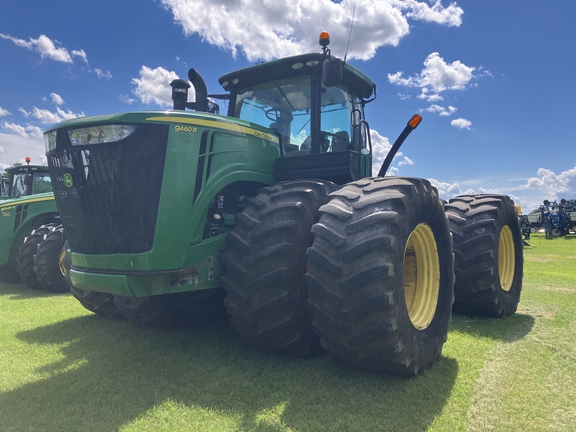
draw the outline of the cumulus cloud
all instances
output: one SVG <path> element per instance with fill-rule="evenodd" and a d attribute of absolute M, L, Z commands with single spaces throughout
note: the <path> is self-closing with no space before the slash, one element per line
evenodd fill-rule
<path fill-rule="evenodd" d="M 60 105 L 64 104 L 64 102 L 63 98 L 59 95 L 55 93 L 51 93 L 50 96 L 52 98 L 52 102 L 56 105 Z"/>
<path fill-rule="evenodd" d="M 355 17 L 352 38 L 349 46 L 348 57 L 366 60 L 372 58 L 379 47 L 386 45 L 396 46 L 410 31 L 409 19 L 449 26 L 461 26 L 463 10 L 454 3 L 444 6 L 441 1 L 393 0 L 344 0 L 337 2 L 330 0 L 318 0 L 311 2 L 307 0 L 245 0 L 241 1 L 219 0 L 162 0 L 163 6 L 173 14 L 175 22 L 181 26 L 186 35 L 196 34 L 209 43 L 237 55 L 240 50 L 249 61 L 268 60 L 318 50 L 318 35 L 320 30 L 328 30 L 332 35 L 331 46 L 332 52 L 339 56 L 344 56 L 353 13 Z"/>
<path fill-rule="evenodd" d="M 4 124 L 0 124 L 0 130 L 5 129 L 8 133 L 0 132 L 0 141 L 2 144 L 2 151 L 0 151 L 0 167 L 5 168 L 12 165 L 16 162 L 25 163 L 25 157 L 30 155 L 33 164 L 45 164 L 46 159 L 44 153 L 44 144 L 42 136 L 38 132 L 38 128 L 34 129 L 28 125 L 23 127 L 23 134 L 20 133 L 21 129 L 17 127 L 18 125 L 10 124 L 8 129 L 4 128 Z"/>
<path fill-rule="evenodd" d="M 372 128 L 370 132 L 373 152 L 372 165 L 372 175 L 376 176 L 380 170 L 381 167 L 392 146 L 387 137 L 382 136 L 382 135 Z M 386 175 L 399 175 L 399 171 L 398 167 L 408 165 L 414 165 L 414 161 L 410 158 L 406 156 L 401 152 L 397 152 L 392 162 L 399 161 L 396 167 L 392 166 L 391 165 Z"/>
<path fill-rule="evenodd" d="M 103 78 L 108 79 L 112 78 L 112 74 L 108 71 L 103 71 L 102 69 L 96 68 L 94 70 L 98 78 Z"/>
<path fill-rule="evenodd" d="M 558 200 L 560 196 L 559 194 L 564 194 L 568 193 L 572 195 L 576 194 L 576 165 L 575 167 L 557 174 L 551 170 L 543 168 L 538 168 L 536 177 L 529 178 L 525 186 L 526 187 L 539 189 L 545 192 L 548 199 L 551 200 Z"/>
<path fill-rule="evenodd" d="M 410 165 L 414 165 L 414 161 L 408 157 L 407 156 L 403 156 L 403 160 L 398 163 L 398 166 Z"/>
<path fill-rule="evenodd" d="M 169 71 L 161 67 L 153 69 L 143 65 L 140 71 L 140 78 L 135 78 L 131 81 L 136 87 L 133 91 L 134 95 L 142 102 L 146 104 L 157 104 L 163 107 L 167 107 L 172 106 L 170 82 L 179 76 L 173 71 Z"/>
<path fill-rule="evenodd" d="M 427 112 L 438 114 L 440 116 L 449 116 L 453 114 L 458 109 L 452 106 L 449 106 L 446 108 L 442 106 L 436 105 L 438 104 L 434 104 L 424 110 L 428 111 Z"/>
<path fill-rule="evenodd" d="M 457 128 L 470 130 L 472 123 L 468 120 L 463 118 L 459 118 L 451 121 L 451 125 Z"/>
<path fill-rule="evenodd" d="M 450 183 L 437 180 L 438 179 L 431 178 L 429 180 L 433 186 L 435 186 L 438 190 L 441 198 L 447 200 L 457 195 L 470 194 L 476 194 L 477 192 L 473 189 L 469 188 L 465 189 L 462 189 L 461 185 L 457 182 Z"/>
<path fill-rule="evenodd" d="M 11 113 L 7 110 L 1 107 L 0 108 L 0 117 L 7 116 L 11 115 Z"/>
<path fill-rule="evenodd" d="M 72 49 L 71 54 L 73 57 L 80 57 L 81 61 L 82 59 L 87 65 L 88 63 L 87 56 L 84 50 L 73 50 Z"/>
<path fill-rule="evenodd" d="M 443 100 L 443 97 L 438 94 L 434 93 L 433 94 L 421 93 L 421 94 L 417 96 L 420 99 L 424 99 L 429 102 L 438 102 Z"/>
<path fill-rule="evenodd" d="M 26 117 L 31 117 L 35 118 L 39 120 L 44 124 L 51 124 L 58 123 L 62 121 L 70 119 L 84 116 L 84 113 L 76 114 L 69 110 L 64 110 L 58 107 L 56 108 L 56 112 L 52 112 L 46 109 L 40 109 L 34 106 L 32 111 L 27 111 L 23 108 L 19 108 L 19 111 Z"/>
<path fill-rule="evenodd" d="M 475 76 L 473 73 L 476 68 L 468 66 L 458 60 L 448 64 L 437 52 L 433 52 L 428 56 L 424 62 L 424 67 L 420 73 L 409 77 L 404 77 L 404 72 L 400 71 L 393 74 L 388 74 L 388 79 L 391 84 L 400 86 L 420 88 L 422 93 L 419 97 L 431 100 L 438 100 L 440 93 L 447 90 L 464 90 Z"/>
<path fill-rule="evenodd" d="M 12 123 L 5 122 L 2 126 L 4 130 L 8 131 L 17 135 L 23 138 L 28 138 L 33 137 L 39 139 L 43 138 L 43 133 L 42 129 L 36 126 L 30 125 L 29 124 L 25 126 L 19 125 Z"/>
<path fill-rule="evenodd" d="M 67 63 L 73 63 L 72 57 L 79 57 L 86 63 L 88 63 L 86 53 L 82 50 L 75 50 L 69 51 L 65 48 L 60 46 L 58 41 L 55 42 L 45 35 L 40 35 L 37 39 L 29 38 L 28 41 L 10 36 L 5 34 L 0 34 L 0 38 L 12 41 L 16 45 L 39 53 L 41 58 L 48 58 L 52 60 Z"/>

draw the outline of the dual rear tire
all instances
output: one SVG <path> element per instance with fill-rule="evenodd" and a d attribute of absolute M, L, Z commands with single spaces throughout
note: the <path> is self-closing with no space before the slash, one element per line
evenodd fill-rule
<path fill-rule="evenodd" d="M 442 203 L 436 191 L 427 180 L 391 177 L 362 180 L 348 184 L 333 194 L 330 202 L 321 209 L 319 222 L 313 227 L 314 242 L 307 255 L 310 261 L 310 269 L 306 278 L 310 291 L 309 305 L 314 315 L 314 330 L 320 336 L 322 348 L 342 362 L 361 368 L 407 376 L 419 374 L 431 366 L 439 356 L 446 338 L 451 317 L 454 274 L 450 235 Z"/>
<path fill-rule="evenodd" d="M 455 270 L 456 278 L 454 287 L 455 297 L 454 311 L 470 315 L 503 318 L 516 312 L 522 288 L 523 270 L 523 242 L 520 221 L 512 201 L 509 197 L 502 195 L 466 195 L 453 198 L 446 206 L 446 211 L 453 237 L 453 247 L 455 258 Z"/>
<path fill-rule="evenodd" d="M 247 342 L 264 350 L 302 356 L 313 354 L 319 346 L 340 361 L 360 368 L 408 376 L 422 373 L 436 361 L 446 340 L 453 308 L 470 314 L 503 317 L 515 312 L 519 300 L 523 268 L 521 231 L 513 203 L 508 197 L 500 195 L 457 197 L 445 206 L 437 191 L 428 181 L 415 178 L 386 177 L 360 180 L 335 190 L 335 185 L 313 180 L 279 183 L 260 192 L 237 217 L 237 227 L 228 234 L 227 251 L 222 255 L 226 270 L 222 282 L 228 294 L 225 303 L 233 325 Z"/>
<path fill-rule="evenodd" d="M 24 242 L 19 248 L 19 253 L 16 260 L 17 264 L 16 267 L 21 277 L 22 282 L 31 289 L 41 290 L 43 287 L 42 283 L 38 279 L 35 267 L 35 257 L 38 251 L 39 246 L 43 241 L 46 235 L 52 232 L 60 224 L 54 223 L 43 225 L 33 230 L 29 236 L 25 238 Z"/>

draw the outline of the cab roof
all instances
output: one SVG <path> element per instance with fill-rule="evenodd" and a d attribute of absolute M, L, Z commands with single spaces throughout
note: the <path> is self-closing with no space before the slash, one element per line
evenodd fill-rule
<path fill-rule="evenodd" d="M 19 166 L 14 166 L 6 168 L 5 171 L 9 173 L 16 173 L 27 172 L 25 173 L 40 172 L 49 173 L 49 170 L 47 166 L 33 165 L 21 165 Z"/>
<path fill-rule="evenodd" d="M 309 53 L 261 63 L 226 74 L 219 78 L 219 82 L 226 91 L 238 92 L 263 83 L 268 82 L 306 75 L 311 75 L 320 62 L 326 59 L 326 55 L 322 53 Z M 351 92 L 364 99 L 370 98 L 374 91 L 374 82 L 366 75 L 348 63 L 344 63 L 343 76 L 343 83 Z"/>

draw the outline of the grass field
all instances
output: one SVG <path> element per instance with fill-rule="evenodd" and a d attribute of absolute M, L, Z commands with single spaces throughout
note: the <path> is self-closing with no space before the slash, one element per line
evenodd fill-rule
<path fill-rule="evenodd" d="M 518 313 L 506 320 L 478 319 L 455 314 L 441 360 L 422 377 L 405 379 L 353 370 L 338 365 L 328 356 L 305 360 L 262 353 L 245 345 L 223 317 L 185 329 L 138 328 L 131 323 L 104 319 L 85 310 L 69 294 L 51 295 L 10 284 L 0 284 L 0 431 L 421 431 L 573 431 L 576 423 L 576 237 L 548 240 L 534 234 L 531 248 L 525 248 L 524 286 Z"/>

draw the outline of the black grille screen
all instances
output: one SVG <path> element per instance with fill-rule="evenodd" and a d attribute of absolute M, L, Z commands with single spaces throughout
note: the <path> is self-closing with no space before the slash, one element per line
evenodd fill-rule
<path fill-rule="evenodd" d="M 152 247 L 159 203 L 169 126 L 141 124 L 132 135 L 120 142 L 79 147 L 71 146 L 65 130 L 58 130 L 56 154 L 48 155 L 48 161 L 56 200 L 70 247 L 75 252 L 90 254 L 138 253 L 149 251 Z"/>

